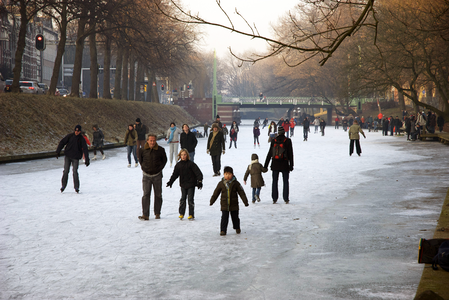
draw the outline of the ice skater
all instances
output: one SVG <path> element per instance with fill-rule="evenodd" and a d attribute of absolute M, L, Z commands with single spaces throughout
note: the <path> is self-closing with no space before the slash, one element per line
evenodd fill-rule
<path fill-rule="evenodd" d="M 237 180 L 233 173 L 233 169 L 228 166 L 224 168 L 224 176 L 222 180 L 218 183 L 216 188 L 210 200 L 210 205 L 212 206 L 221 193 L 221 202 L 220 200 L 222 214 L 221 221 L 220 231 L 220 235 L 223 236 L 227 234 L 227 228 L 229 220 L 229 213 L 231 216 L 233 227 L 239 235 L 241 232 L 239 214 L 238 195 L 242 200 L 246 207 L 249 205 L 247 198 L 242 186 Z"/>
<path fill-rule="evenodd" d="M 178 155 L 178 162 L 175 166 L 173 173 L 170 179 L 167 183 L 167 187 L 171 188 L 175 180 L 179 177 L 179 182 L 181 189 L 181 197 L 179 205 L 179 217 L 181 221 L 184 217 L 186 209 L 186 199 L 188 198 L 189 211 L 189 215 L 188 219 L 193 221 L 194 217 L 194 199 L 195 189 L 196 185 L 201 191 L 203 184 L 202 186 L 203 175 L 201 171 L 198 167 L 194 162 L 190 160 L 190 156 L 187 149 L 181 149 Z"/>
<path fill-rule="evenodd" d="M 363 131 L 359 125 L 357 120 L 356 119 L 351 127 L 350 127 L 348 132 L 350 140 L 350 145 L 349 154 L 351 157 L 354 151 L 354 142 L 356 146 L 356 151 L 358 155 L 359 157 L 362 153 L 361 149 L 359 139 L 360 141 L 359 131 L 366 139 L 366 137 Z"/>
<path fill-rule="evenodd" d="M 255 203 L 256 201 L 260 202 L 260 195 L 261 187 L 265 185 L 264 182 L 262 175 L 262 171 L 264 173 L 268 171 L 268 169 L 263 167 L 259 162 L 257 154 L 252 154 L 251 159 L 251 163 L 247 168 L 246 172 L 244 176 L 244 183 L 246 186 L 246 182 L 249 175 L 251 175 L 252 198 L 252 203 Z"/>

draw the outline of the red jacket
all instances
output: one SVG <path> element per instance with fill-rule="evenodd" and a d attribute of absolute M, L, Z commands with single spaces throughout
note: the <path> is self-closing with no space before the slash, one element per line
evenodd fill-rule
<path fill-rule="evenodd" d="M 290 124 L 290 128 L 294 128 L 296 124 L 293 119 L 292 121 L 291 119 L 289 126 Z"/>

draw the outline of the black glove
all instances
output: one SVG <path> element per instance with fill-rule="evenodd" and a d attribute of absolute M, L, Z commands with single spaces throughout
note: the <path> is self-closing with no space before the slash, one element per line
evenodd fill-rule
<path fill-rule="evenodd" d="M 203 186 L 202 181 L 199 181 L 197 185 L 198 189 L 201 190 Z"/>
<path fill-rule="evenodd" d="M 59 153 L 56 153 L 56 158 L 58 159 L 60 155 Z"/>
<path fill-rule="evenodd" d="M 90 160 L 87 160 L 85 163 L 85 164 L 87 168 L 90 164 Z"/>
<path fill-rule="evenodd" d="M 245 204 L 245 207 L 248 207 L 249 205 L 250 204 Z"/>
<path fill-rule="evenodd" d="M 293 171 L 293 166 L 290 166 L 290 172 Z"/>
<path fill-rule="evenodd" d="M 167 183 L 166 187 L 170 187 L 171 188 L 173 183 L 167 182 Z"/>

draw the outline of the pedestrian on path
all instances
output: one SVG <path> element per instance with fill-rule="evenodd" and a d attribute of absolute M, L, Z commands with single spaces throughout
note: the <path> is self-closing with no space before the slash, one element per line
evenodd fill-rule
<path fill-rule="evenodd" d="M 143 175 L 142 182 L 143 193 L 142 200 L 142 215 L 138 217 L 140 220 L 147 221 L 149 220 L 149 212 L 151 200 L 151 193 L 154 189 L 154 209 L 155 219 L 160 219 L 161 210 L 163 201 L 162 198 L 162 171 L 167 162 L 167 156 L 164 148 L 159 146 L 156 141 L 156 134 L 149 134 L 148 138 L 143 150 L 140 153 L 139 159 Z"/>
<path fill-rule="evenodd" d="M 195 189 L 196 185 L 201 191 L 203 184 L 202 186 L 203 175 L 201 171 L 196 164 L 192 161 L 190 159 L 189 153 L 187 149 L 181 149 L 178 155 L 178 162 L 175 166 L 173 173 L 170 179 L 167 183 L 167 187 L 171 188 L 174 182 L 179 176 L 179 182 L 181 189 L 181 197 L 179 205 L 179 217 L 181 221 L 184 217 L 186 209 L 186 201 L 188 198 L 189 211 L 189 215 L 188 219 L 193 220 L 195 216 L 194 213 L 194 206 L 195 208 L 194 199 Z"/>
<path fill-rule="evenodd" d="M 81 125 L 76 125 L 73 133 L 66 135 L 60 142 L 57 148 L 56 153 L 56 158 L 58 159 L 63 148 L 65 157 L 64 160 L 64 169 L 62 178 L 61 183 L 61 193 L 65 190 L 68 180 L 68 175 L 70 171 L 71 165 L 73 169 L 73 174 L 74 188 L 77 194 L 79 193 L 80 183 L 78 171 L 79 164 L 79 160 L 85 155 L 85 164 L 87 168 L 90 164 L 88 148 L 86 141 L 81 134 Z"/>
<path fill-rule="evenodd" d="M 359 133 L 361 133 L 366 139 L 366 137 L 363 131 L 359 125 L 357 120 L 356 119 L 351 127 L 350 127 L 348 132 L 350 141 L 349 155 L 352 156 L 352 155 L 354 151 L 354 142 L 356 146 L 356 153 L 360 156 L 362 152 L 361 150 L 360 143 L 360 138 Z"/>

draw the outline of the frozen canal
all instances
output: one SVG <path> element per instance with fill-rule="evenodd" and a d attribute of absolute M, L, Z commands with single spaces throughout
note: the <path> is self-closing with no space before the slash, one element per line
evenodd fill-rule
<path fill-rule="evenodd" d="M 290 177 L 290 204 L 271 204 L 271 171 L 264 174 L 266 185 L 261 192 L 261 202 L 245 207 L 240 204 L 241 234 L 237 235 L 229 223 L 227 236 L 219 236 L 220 210 L 217 201 L 211 208 L 209 200 L 220 178 L 213 176 L 210 157 L 206 153 L 206 139 L 199 139 L 195 160 L 205 176 L 203 189 L 195 192 L 195 221 L 178 220 L 179 180 L 170 189 L 165 186 L 173 170 L 168 163 L 164 171 L 163 203 L 161 219 L 155 221 L 152 208 L 149 222 L 139 221 L 137 216 L 141 215 L 141 168 L 127 168 L 126 148 L 106 150 L 107 159 L 92 162 L 88 168 L 80 164 L 81 194 L 74 193 L 71 173 L 66 191 L 60 194 L 63 159 L 48 159 L 0 165 L 0 299 L 408 299 L 413 299 L 424 266 L 417 264 L 418 238 L 432 238 L 449 184 L 449 148 L 437 142 L 407 142 L 404 137 L 383 137 L 380 133 L 366 132 L 367 138 L 361 140 L 362 157 L 348 155 L 349 140 L 346 132 L 327 126 L 325 137 L 313 133 L 313 127 L 307 143 L 302 140 L 302 127 L 297 127 L 293 141 L 295 168 Z M 243 176 L 253 153 L 257 153 L 263 165 L 267 152 L 267 128 L 261 131 L 261 147 L 254 150 L 251 123 L 248 119 L 247 126 L 241 126 L 236 148 L 228 149 L 222 159 L 222 166 L 232 166 L 238 180 L 243 184 Z M 245 191 L 250 200 L 251 188 L 246 184 Z M 157 141 L 166 148 L 166 141 Z"/>

